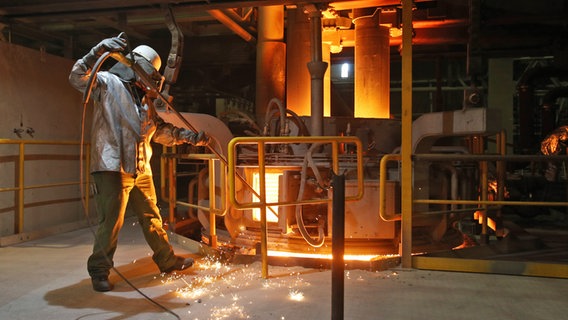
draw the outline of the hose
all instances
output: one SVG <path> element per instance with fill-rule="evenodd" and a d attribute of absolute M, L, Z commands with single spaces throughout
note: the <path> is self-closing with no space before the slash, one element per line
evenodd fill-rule
<path fill-rule="evenodd" d="M 312 238 L 306 229 L 303 221 L 302 212 L 302 205 L 296 205 L 295 215 L 299 230 L 301 234 L 304 239 L 310 246 L 320 248 L 324 243 L 325 239 L 324 228 L 323 230 L 324 223 L 323 219 L 319 220 L 318 225 L 318 236 L 317 240 Z M 309 164 L 311 166 L 319 185 L 321 178 L 310 154 L 317 148 L 322 144 L 313 144 L 310 148 L 304 158 L 301 173 L 300 184 L 297 201 L 298 203 L 302 200 L 304 194 L 307 177 L 307 168 Z"/>

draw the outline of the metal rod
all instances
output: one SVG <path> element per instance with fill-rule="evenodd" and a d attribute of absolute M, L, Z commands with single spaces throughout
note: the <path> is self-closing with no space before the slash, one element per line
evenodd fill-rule
<path fill-rule="evenodd" d="M 412 203 L 419 204 L 450 204 L 473 205 L 478 205 L 482 204 L 486 205 L 495 206 L 503 205 L 504 206 L 508 205 L 515 206 L 568 206 L 568 202 L 557 202 L 535 201 L 508 201 L 480 200 L 461 200 L 427 199 L 414 199 Z"/>
<path fill-rule="evenodd" d="M 481 201 L 487 201 L 488 199 L 487 195 L 488 189 L 488 166 L 487 161 L 480 161 L 480 185 L 481 193 L 480 195 Z M 487 205 L 482 203 L 480 207 L 481 207 L 482 223 L 482 227 L 480 239 L 481 244 L 489 244 L 488 226 L 488 222 L 486 208 L 487 210 Z"/>
<path fill-rule="evenodd" d="M 512 161 L 519 162 L 542 161 L 564 161 L 568 160 L 568 156 L 564 155 L 502 155 L 480 154 L 415 154 L 412 156 L 415 161 Z"/>
<path fill-rule="evenodd" d="M 25 143 L 23 142 L 19 144 L 19 151 L 18 174 L 18 200 L 17 219 L 15 219 L 15 223 L 14 227 L 16 233 L 22 233 L 24 224 L 24 169 L 25 153 Z"/>
<path fill-rule="evenodd" d="M 213 249 L 218 247 L 217 241 L 218 237 L 217 238 L 216 217 L 215 210 L 217 209 L 215 192 L 216 186 L 215 164 L 213 164 L 213 160 L 209 160 L 208 164 L 209 178 L 209 205 L 212 210 L 209 212 L 210 228 L 209 236 L 210 240 L 210 245 Z"/>
<path fill-rule="evenodd" d="M 174 158 L 168 158 L 168 179 L 169 183 L 168 188 L 168 197 L 169 195 L 168 202 L 168 221 L 171 231 L 175 232 L 175 213 L 176 191 L 176 166 Z"/>
<path fill-rule="evenodd" d="M 332 320 L 342 320 L 344 316 L 344 255 L 345 233 L 345 175 L 337 175 L 333 171 L 331 185 L 333 190 L 332 215 L 332 255 L 333 259 L 332 264 Z"/>
<path fill-rule="evenodd" d="M 261 234 L 261 242 L 262 270 L 262 277 L 267 280 L 268 276 L 268 264 L 267 229 L 266 204 L 265 165 L 264 161 L 265 157 L 265 148 L 263 143 L 261 142 L 258 147 L 259 171 L 259 203 L 261 203 L 260 212 L 261 210 L 261 218 L 260 222 Z"/>

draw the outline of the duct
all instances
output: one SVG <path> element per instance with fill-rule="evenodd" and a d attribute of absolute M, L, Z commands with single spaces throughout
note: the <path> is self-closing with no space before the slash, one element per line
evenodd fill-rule
<path fill-rule="evenodd" d="M 418 154 L 429 153 L 433 151 L 432 147 L 439 138 L 445 137 L 483 135 L 488 135 L 500 132 L 501 128 L 501 118 L 499 109 L 473 108 L 467 108 L 461 110 L 431 113 L 425 114 L 421 116 L 413 122 L 412 129 L 412 146 L 413 154 Z M 420 161 L 414 163 L 414 177 L 413 196 L 418 199 L 427 199 L 430 195 L 430 186 L 429 165 L 431 163 Z M 432 236 L 435 238 L 446 223 L 445 217 L 427 216 L 420 216 L 413 220 L 413 226 L 437 226 L 432 229 Z M 415 206 L 416 211 L 427 211 L 427 205 L 420 204 Z"/>
<path fill-rule="evenodd" d="M 251 35 L 248 31 L 244 29 L 237 23 L 222 11 L 217 9 L 213 10 L 209 10 L 207 11 L 210 15 L 214 17 L 220 22 L 246 41 L 251 44 L 256 45 L 256 38 Z"/>
<path fill-rule="evenodd" d="M 424 153 L 429 153 L 436 140 L 442 137 L 454 136 L 483 135 L 494 134 L 500 131 L 501 118 L 499 109 L 475 108 L 470 108 L 461 110 L 431 113 L 425 114 L 421 116 L 413 122 L 412 131 L 412 146 L 413 154 Z"/>

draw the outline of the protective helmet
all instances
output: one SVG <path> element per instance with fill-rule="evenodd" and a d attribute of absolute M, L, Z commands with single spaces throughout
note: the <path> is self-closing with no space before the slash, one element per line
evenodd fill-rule
<path fill-rule="evenodd" d="M 161 59 L 157 52 L 152 48 L 146 45 L 140 45 L 131 51 L 134 53 L 142 57 L 152 64 L 155 70 L 159 70 L 161 66 Z"/>

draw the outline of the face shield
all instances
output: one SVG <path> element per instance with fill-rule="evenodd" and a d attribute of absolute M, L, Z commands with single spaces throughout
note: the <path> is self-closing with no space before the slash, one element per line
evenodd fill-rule
<path fill-rule="evenodd" d="M 133 53 L 135 62 L 139 65 L 152 80 L 156 82 L 156 86 L 160 92 L 164 78 L 159 72 L 161 65 L 161 59 L 157 52 L 152 48 L 146 45 L 139 45 L 131 52 Z"/>
<path fill-rule="evenodd" d="M 159 72 L 159 68 L 161 67 L 161 59 L 155 50 L 148 46 L 144 45 L 140 45 L 135 48 L 127 57 L 131 59 L 148 75 L 151 80 L 155 81 L 156 87 L 159 91 L 161 91 L 164 78 Z M 136 76 L 133 69 L 121 63 L 117 63 L 108 71 L 115 74 L 125 81 L 133 81 L 140 82 L 139 76 Z"/>

